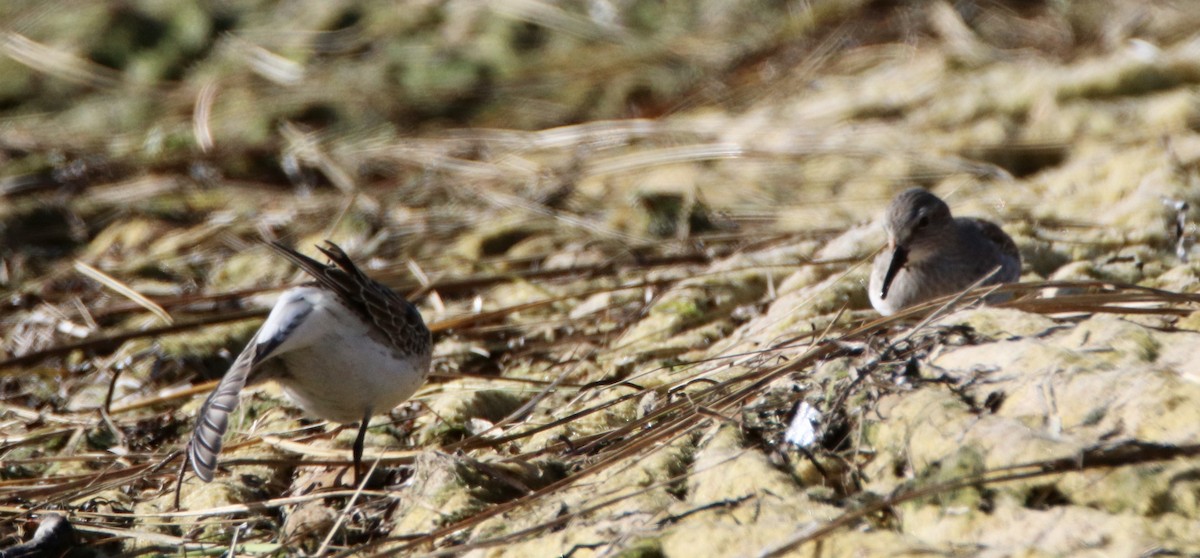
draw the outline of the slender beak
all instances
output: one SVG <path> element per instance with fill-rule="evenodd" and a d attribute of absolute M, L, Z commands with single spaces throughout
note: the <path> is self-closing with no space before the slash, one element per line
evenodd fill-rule
<path fill-rule="evenodd" d="M 881 300 L 886 300 L 890 287 L 897 273 L 903 268 L 907 261 L 908 251 L 904 246 L 896 245 L 893 251 L 893 255 L 888 268 L 882 282 L 880 297 Z"/>

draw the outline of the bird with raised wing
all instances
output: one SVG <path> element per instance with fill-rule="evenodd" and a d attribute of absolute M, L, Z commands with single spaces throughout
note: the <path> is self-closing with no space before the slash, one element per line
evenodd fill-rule
<path fill-rule="evenodd" d="M 363 443 L 369 420 L 374 414 L 385 413 L 410 397 L 423 385 L 430 368 L 432 349 L 431 335 L 416 307 L 385 286 L 367 277 L 337 245 L 327 241 L 319 250 L 333 263 L 326 265 L 275 242 L 269 246 L 313 277 L 316 281 L 286 290 L 274 305 L 267 318 L 200 409 L 187 454 L 195 473 L 205 482 L 212 481 L 231 413 L 236 409 L 243 387 L 272 379 L 282 385 L 285 394 L 309 415 L 341 423 L 361 422 L 353 449 L 355 484 L 361 483 Z"/>
<path fill-rule="evenodd" d="M 891 315 L 904 308 L 941 296 L 957 292 L 986 277 L 982 285 L 992 285 L 1019 281 L 1021 269 L 1021 258 L 1015 243 L 999 226 L 989 221 L 973 218 L 954 218 L 947 204 L 933 193 L 921 188 L 912 188 L 897 195 L 888 206 L 884 224 L 888 238 L 888 247 L 874 259 L 869 285 L 869 296 L 872 306 L 883 315 Z"/>

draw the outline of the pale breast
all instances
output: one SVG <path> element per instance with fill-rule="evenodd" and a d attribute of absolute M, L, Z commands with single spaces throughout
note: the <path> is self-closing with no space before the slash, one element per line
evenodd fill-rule
<path fill-rule="evenodd" d="M 381 343 L 378 337 L 369 334 L 371 328 L 331 296 L 319 302 L 311 323 L 324 324 L 324 329 L 311 346 L 279 356 L 285 372 L 278 380 L 291 400 L 307 412 L 325 419 L 340 422 L 360 421 L 366 414 L 386 412 L 413 395 L 424 382 L 431 358 L 428 351 L 412 354 L 401 353 L 389 343 Z"/>

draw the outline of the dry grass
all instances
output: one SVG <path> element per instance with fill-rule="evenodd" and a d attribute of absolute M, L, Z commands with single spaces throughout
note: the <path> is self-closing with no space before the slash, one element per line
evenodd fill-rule
<path fill-rule="evenodd" d="M 0 134 L 6 170 L 0 193 L 0 531 L 15 542 L 39 513 L 63 512 L 98 555 L 201 553 L 352 555 L 519 553 L 664 555 L 665 536 L 713 515 L 765 504 L 773 484 L 696 503 L 708 479 L 750 456 L 834 514 L 812 522 L 795 521 L 756 550 L 773 557 L 852 529 L 899 534 L 908 505 L 991 485 L 1195 458 L 1200 445 L 1126 438 L 1087 445 L 1075 458 L 1031 458 L 946 478 L 915 472 L 888 494 L 867 471 L 884 450 L 870 445 L 882 400 L 943 386 L 981 417 L 1000 404 L 977 399 L 980 378 L 959 381 L 911 371 L 945 348 L 990 342 L 979 332 L 943 319 L 993 291 L 980 289 L 879 320 L 856 285 L 881 237 L 865 224 L 902 185 L 921 184 L 946 192 L 956 212 L 1001 218 L 1023 249 L 1026 277 L 1003 307 L 1041 316 L 1066 329 L 1099 314 L 1117 314 L 1157 332 L 1183 331 L 1200 301 L 1185 261 L 1194 227 L 1152 196 L 1164 191 L 1195 206 L 1196 108 L 1187 99 L 1199 78 L 1194 15 L 1179 16 L 1170 3 L 1111 4 L 1109 11 L 1035 2 L 902 5 L 845 2 L 737 3 L 742 9 L 631 2 L 613 16 L 540 1 L 504 1 L 489 10 L 428 2 L 397 11 L 358 6 L 339 11 L 322 3 L 221 13 L 137 3 L 105 12 L 80 2 L 78 18 L 137 36 L 209 22 L 208 36 L 114 45 L 38 6 L 6 7 L 1 71 L 16 72 Z M 326 237 L 340 244 L 374 276 L 415 300 L 436 335 L 435 378 L 414 400 L 373 425 L 366 456 L 375 473 L 365 487 L 349 487 L 337 476 L 351 461 L 339 429 L 306 422 L 271 390 L 247 396 L 213 485 L 184 481 L 181 510 L 173 506 L 180 454 L 199 401 L 265 316 L 267 297 L 299 277 L 258 243 L 279 238 L 303 249 Z M 791 411 L 800 400 L 817 404 L 825 419 L 818 444 L 799 452 L 781 441 Z M 1145 166 L 1098 172 L 1096 161 L 1132 152 Z M 736 431 L 737 450 L 711 458 L 726 430 Z M 1093 193 L 1078 184 L 1106 180 L 1123 186 Z"/>

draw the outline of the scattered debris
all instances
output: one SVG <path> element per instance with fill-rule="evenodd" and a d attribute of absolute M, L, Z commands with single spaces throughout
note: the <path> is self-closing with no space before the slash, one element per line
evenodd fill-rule
<path fill-rule="evenodd" d="M 1185 200 L 1166 198 L 1164 196 L 1163 202 L 1173 213 L 1169 226 L 1169 237 L 1174 245 L 1176 255 L 1182 262 L 1187 262 L 1189 250 L 1194 241 L 1190 232 L 1188 213 L 1191 205 Z"/>
<path fill-rule="evenodd" d="M 822 414 L 805 401 L 801 401 L 797 406 L 791 422 L 785 434 L 785 442 L 801 448 L 810 448 L 817 440 L 821 426 Z"/>

